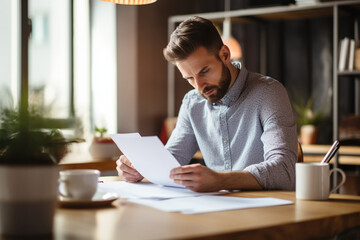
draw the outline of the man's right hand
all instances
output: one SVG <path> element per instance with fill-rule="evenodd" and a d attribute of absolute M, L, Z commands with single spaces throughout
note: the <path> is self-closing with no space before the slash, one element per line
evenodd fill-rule
<path fill-rule="evenodd" d="M 121 179 L 130 182 L 137 182 L 142 180 L 144 178 L 143 177 L 134 167 L 131 162 L 127 159 L 125 155 L 121 155 L 119 159 L 116 162 L 117 166 L 116 169 Z"/>

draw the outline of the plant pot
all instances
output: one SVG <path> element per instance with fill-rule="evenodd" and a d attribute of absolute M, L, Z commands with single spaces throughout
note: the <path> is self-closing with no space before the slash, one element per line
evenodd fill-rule
<path fill-rule="evenodd" d="M 104 143 L 92 142 L 90 146 L 89 151 L 93 159 L 118 159 L 121 154 L 120 150 L 118 148 L 115 143 Z"/>
<path fill-rule="evenodd" d="M 316 144 L 317 141 L 318 129 L 316 126 L 312 125 L 302 125 L 300 131 L 300 140 L 302 144 L 307 145 L 312 144 Z"/>
<path fill-rule="evenodd" d="M 56 165 L 38 166 L 18 166 L 2 165 L 0 168 L 0 234 L 6 236 L 14 236 L 21 237 L 30 236 L 40 236 L 51 235 L 53 231 L 53 224 L 58 192 L 58 168 Z"/>

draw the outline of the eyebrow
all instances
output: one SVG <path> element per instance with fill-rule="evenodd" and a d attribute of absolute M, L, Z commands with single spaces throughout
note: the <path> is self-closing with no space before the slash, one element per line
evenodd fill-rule
<path fill-rule="evenodd" d="M 204 66 L 197 74 L 198 76 L 200 74 L 208 68 L 208 65 Z M 194 78 L 192 77 L 185 77 L 183 76 L 184 79 L 188 80 Z"/>

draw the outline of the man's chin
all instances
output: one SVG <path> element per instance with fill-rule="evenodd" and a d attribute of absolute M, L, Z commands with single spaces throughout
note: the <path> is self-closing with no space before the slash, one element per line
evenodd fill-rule
<path fill-rule="evenodd" d="M 208 96 L 202 95 L 202 97 L 206 99 L 208 102 L 213 103 L 218 102 L 216 101 L 220 100 L 218 97 L 214 96 L 210 95 L 212 96 Z"/>

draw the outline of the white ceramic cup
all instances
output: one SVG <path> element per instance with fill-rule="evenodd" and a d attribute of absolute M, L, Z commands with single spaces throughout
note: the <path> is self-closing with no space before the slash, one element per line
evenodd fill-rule
<path fill-rule="evenodd" d="M 342 170 L 338 168 L 333 168 L 331 171 L 328 163 L 296 163 L 296 198 L 303 200 L 324 200 L 328 199 L 330 193 L 335 191 L 341 187 L 345 183 L 346 179 L 346 175 Z M 330 176 L 335 172 L 341 173 L 341 182 L 336 186 L 330 190 Z"/>
<path fill-rule="evenodd" d="M 98 179 L 100 175 L 100 171 L 91 169 L 78 169 L 74 170 L 68 170 L 60 171 L 60 176 L 59 183 L 60 181 L 59 190 L 60 195 L 66 198 L 73 200 L 91 200 L 97 190 L 98 183 Z"/>

